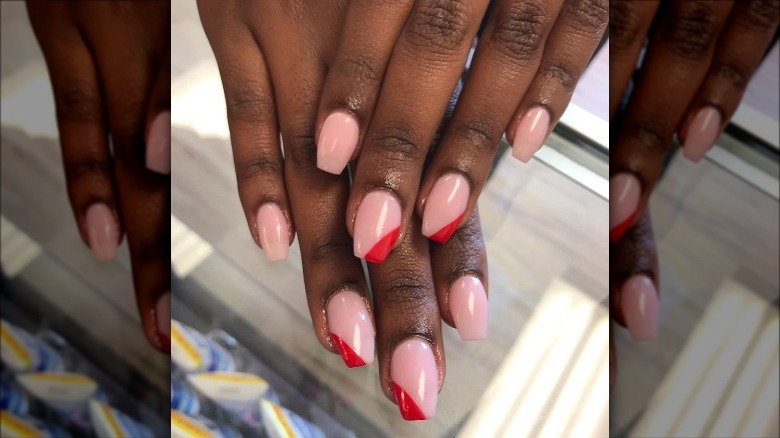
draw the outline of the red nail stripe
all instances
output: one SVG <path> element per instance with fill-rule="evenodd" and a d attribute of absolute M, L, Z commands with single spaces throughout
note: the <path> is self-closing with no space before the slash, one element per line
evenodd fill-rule
<path fill-rule="evenodd" d="M 443 227 L 429 238 L 440 243 L 445 243 L 452 235 L 457 229 L 462 219 L 465 212 L 464 212 L 449 224 Z"/>
<path fill-rule="evenodd" d="M 391 381 L 399 409 L 403 418 L 408 421 L 421 420 L 425 420 L 427 419 L 425 415 L 408 394 L 397 384 Z"/>
<path fill-rule="evenodd" d="M 634 213 L 624 221 L 614 227 L 610 231 L 610 242 L 615 243 L 621 239 L 625 232 L 629 229 L 632 224 L 635 217 L 636 213 Z"/>
<path fill-rule="evenodd" d="M 379 263 L 383 262 L 395 244 L 399 234 L 400 227 L 397 227 L 383 237 L 368 251 L 364 257 L 366 261 L 374 263 Z"/>
<path fill-rule="evenodd" d="M 351 347 L 338 336 L 334 334 L 329 335 L 336 346 L 346 365 L 350 368 L 358 367 L 366 365 L 365 361 L 358 355 L 354 351 Z"/>

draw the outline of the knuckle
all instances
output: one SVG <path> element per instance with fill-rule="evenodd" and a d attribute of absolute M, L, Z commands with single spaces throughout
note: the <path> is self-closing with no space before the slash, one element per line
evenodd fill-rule
<path fill-rule="evenodd" d="M 423 0 L 418 2 L 407 27 L 407 36 L 412 44 L 421 49 L 436 52 L 452 53 L 463 47 L 466 42 L 469 33 L 471 9 L 469 2 L 464 0 Z"/>
<path fill-rule="evenodd" d="M 342 263 L 342 260 L 346 260 L 354 258 L 352 244 L 350 238 L 342 232 L 332 232 L 327 235 L 318 237 L 313 243 L 309 255 L 310 262 L 315 265 L 327 263 L 331 265 L 334 263 Z"/>
<path fill-rule="evenodd" d="M 625 144 L 630 144 L 635 148 L 639 149 L 644 154 L 650 154 L 663 153 L 667 150 L 669 143 L 661 128 L 655 123 L 651 122 L 640 121 L 629 126 L 627 134 L 628 139 Z"/>
<path fill-rule="evenodd" d="M 672 51 L 681 57 L 698 60 L 706 56 L 715 42 L 717 34 L 717 16 L 712 7 L 700 2 L 695 2 L 682 8 L 677 17 L 673 18 L 668 25 L 667 32 L 661 32 L 668 42 Z"/>
<path fill-rule="evenodd" d="M 170 240 L 165 238 L 165 236 L 161 233 L 141 239 L 137 244 L 133 252 L 136 259 L 146 264 L 151 264 L 158 263 L 162 260 L 166 260 L 170 255 Z"/>
<path fill-rule="evenodd" d="M 411 129 L 404 127 L 391 127 L 380 130 L 374 137 L 374 143 L 380 155 L 385 159 L 400 162 L 404 162 L 417 161 L 422 159 L 424 154 L 424 150 L 419 142 L 415 140 Z"/>
<path fill-rule="evenodd" d="M 714 74 L 715 78 L 726 81 L 729 85 L 738 90 L 744 89 L 747 85 L 749 76 L 744 73 L 736 66 L 729 64 L 722 64 L 714 68 Z"/>
<path fill-rule="evenodd" d="M 553 81 L 562 89 L 566 90 L 567 94 L 573 92 L 578 80 L 578 75 L 574 73 L 571 68 L 563 64 L 549 64 L 541 67 L 538 74 L 542 79 Z"/>
<path fill-rule="evenodd" d="M 609 0 L 575 0 L 577 1 L 567 2 L 566 7 L 567 16 L 571 18 L 572 27 L 581 34 L 599 36 L 609 21 Z"/>
<path fill-rule="evenodd" d="M 491 152 L 495 150 L 499 141 L 495 134 L 496 131 L 491 123 L 476 119 L 467 121 L 457 127 L 456 132 L 459 137 L 466 141 L 467 144 L 472 146 L 475 153 L 482 157 L 485 152 Z"/>
<path fill-rule="evenodd" d="M 335 69 L 348 79 L 364 84 L 378 84 L 382 75 L 380 71 L 373 59 L 367 56 L 346 56 L 339 61 Z"/>
<path fill-rule="evenodd" d="M 313 135 L 302 135 L 294 136 L 288 139 L 285 145 L 285 159 L 289 159 L 292 165 L 299 169 L 315 171 L 316 167 L 317 159 L 316 143 Z"/>
<path fill-rule="evenodd" d="M 273 97 L 264 91 L 260 84 L 247 82 L 244 82 L 225 89 L 225 101 L 228 120 L 232 122 L 239 122 L 256 123 L 269 121 L 273 116 Z"/>
<path fill-rule="evenodd" d="M 88 156 L 73 163 L 69 163 L 65 167 L 66 177 L 70 185 L 82 180 L 108 179 L 111 171 L 111 167 L 108 161 L 95 156 Z"/>
<path fill-rule="evenodd" d="M 548 21 L 546 11 L 540 6 L 530 2 L 514 2 L 503 10 L 499 10 L 495 27 L 491 35 L 492 40 L 500 52 L 514 60 L 521 61 L 526 61 L 534 59 L 540 54 Z"/>
<path fill-rule="evenodd" d="M 82 123 L 101 122 L 103 115 L 103 110 L 100 96 L 98 95 L 88 87 L 75 83 L 62 87 L 55 87 L 54 91 L 57 113 L 58 118 L 68 121 Z"/>
<path fill-rule="evenodd" d="M 756 29 L 763 31 L 767 31 L 774 30 L 777 25 L 780 18 L 780 3 L 776 0 L 750 0 L 738 2 L 744 8 L 744 12 L 748 25 Z"/>
<path fill-rule="evenodd" d="M 389 304 L 400 307 L 404 310 L 412 310 L 427 306 L 428 300 L 433 297 L 433 290 L 431 284 L 421 279 L 419 274 L 407 268 L 398 268 L 387 272 L 386 280 L 379 283 L 379 288 L 383 297 L 383 301 Z"/>
<path fill-rule="evenodd" d="M 632 47 L 644 39 L 644 35 L 640 33 L 641 13 L 637 3 L 626 1 L 611 1 L 609 5 L 609 29 L 610 51 L 625 51 Z"/>
<path fill-rule="evenodd" d="M 280 178 L 282 171 L 282 163 L 278 160 L 272 158 L 264 154 L 258 154 L 236 164 L 237 181 L 243 182 L 259 178 L 263 179 Z"/>

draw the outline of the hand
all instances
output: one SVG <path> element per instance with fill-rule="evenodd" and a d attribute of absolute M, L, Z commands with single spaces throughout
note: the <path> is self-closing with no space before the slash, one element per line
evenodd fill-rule
<path fill-rule="evenodd" d="M 170 292 L 170 104 L 170 6 L 168 2 L 99 2 L 35 1 L 27 4 L 31 23 L 46 60 L 52 85 L 69 198 L 82 238 L 99 260 L 114 259 L 123 234 L 127 234 L 138 306 L 145 334 L 151 344 L 162 351 L 169 352 Z M 110 147 L 106 133 L 110 134 L 113 153 Z"/>
<path fill-rule="evenodd" d="M 607 0 L 498 0 L 488 16 L 459 103 L 437 150 L 426 165 L 427 152 L 451 95 L 462 74 L 470 49 L 487 10 L 489 1 L 408 0 L 391 2 L 350 1 L 336 55 L 323 86 L 317 117 L 317 164 L 320 169 L 340 175 L 349 161 L 359 158 L 347 211 L 348 229 L 355 241 L 355 256 L 379 263 L 390 253 L 401 230 L 406 230 L 414 212 L 422 217 L 422 234 L 442 243 L 470 216 L 491 167 L 495 150 L 505 130 L 513 146 L 514 156 L 526 162 L 542 144 L 567 105 L 577 81 L 600 40 L 608 19 Z M 386 208 L 388 217 L 379 217 Z"/>
<path fill-rule="evenodd" d="M 316 336 L 327 350 L 340 354 L 349 367 L 371 364 L 377 351 L 381 386 L 387 398 L 398 401 L 404 419 L 429 419 L 435 412 L 437 395 L 444 379 L 444 356 L 440 319 L 456 326 L 464 339 L 484 338 L 487 328 L 487 262 L 477 213 L 473 215 L 446 245 L 431 245 L 420 233 L 420 218 L 408 220 L 397 249 L 382 265 L 370 265 L 369 272 L 373 293 L 373 304 L 360 260 L 353 256 L 353 241 L 346 229 L 346 205 L 350 190 L 348 174 L 334 175 L 317 170 L 314 137 L 317 102 L 342 28 L 344 3 L 313 1 L 296 8 L 284 0 L 259 2 L 235 0 L 229 2 L 201 0 L 198 4 L 203 25 L 217 59 L 224 88 L 240 198 L 251 234 L 270 262 L 285 259 L 296 231 L 299 240 L 306 293 Z M 278 141 L 280 130 L 283 141 L 284 158 Z M 469 312 L 468 299 L 475 301 L 474 311 Z M 420 391 L 417 385 L 422 376 L 425 383 Z"/>
<path fill-rule="evenodd" d="M 749 80 L 775 36 L 780 17 L 780 2 L 772 0 L 709 1 L 705 0 L 674 2 L 612 0 L 610 4 L 610 118 L 615 128 L 616 144 L 612 147 L 610 159 L 610 241 L 615 242 L 642 217 L 650 195 L 658 178 L 673 135 L 677 133 L 684 146 L 682 154 L 694 161 L 700 160 L 711 146 L 736 110 Z M 647 44 L 625 112 L 615 117 L 647 38 Z"/>

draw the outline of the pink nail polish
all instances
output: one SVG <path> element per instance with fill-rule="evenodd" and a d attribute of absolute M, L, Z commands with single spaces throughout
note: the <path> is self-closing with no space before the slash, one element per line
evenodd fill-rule
<path fill-rule="evenodd" d="M 422 233 L 433 240 L 442 243 L 446 242 L 459 226 L 466 209 L 470 192 L 469 183 L 462 174 L 450 173 L 439 178 L 434 185 L 428 197 L 423 214 Z"/>
<path fill-rule="evenodd" d="M 401 209 L 399 201 L 390 192 L 383 190 L 369 192 L 363 199 L 356 214 L 354 229 L 354 253 L 356 257 L 361 258 L 373 263 L 382 263 L 392 249 L 398 237 L 401 223 Z"/>
<path fill-rule="evenodd" d="M 171 168 L 171 112 L 165 111 L 156 116 L 151 125 L 148 135 L 146 145 L 146 166 L 148 169 L 161 174 L 170 174 Z"/>
<path fill-rule="evenodd" d="M 116 258 L 119 237 L 118 234 L 118 228 L 114 216 L 108 206 L 102 203 L 94 203 L 88 209 L 86 215 L 86 221 L 89 243 L 92 250 L 96 258 L 100 261 L 106 261 Z"/>
<path fill-rule="evenodd" d="M 162 350 L 170 354 L 170 331 L 171 309 L 171 299 L 170 292 L 165 292 L 158 300 L 155 306 L 155 311 L 157 323 L 158 334 Z"/>
<path fill-rule="evenodd" d="M 685 143 L 683 147 L 683 155 L 694 162 L 699 162 L 713 145 L 720 131 L 721 119 L 720 112 L 715 108 L 710 105 L 699 110 L 691 122 L 687 130 L 685 137 Z"/>
<path fill-rule="evenodd" d="M 359 127 L 358 122 L 352 114 L 344 111 L 335 111 L 327 117 L 320 131 L 317 147 L 317 167 L 322 170 L 334 174 L 341 174 L 348 163 L 357 146 L 359 138 Z"/>
<path fill-rule="evenodd" d="M 522 117 L 515 132 L 513 143 L 512 152 L 513 156 L 526 164 L 536 152 L 541 148 L 546 137 L 550 121 L 550 116 L 547 110 L 542 107 L 534 107 L 527 111 Z"/>
<path fill-rule="evenodd" d="M 481 281 L 477 278 L 471 275 L 467 275 L 455 281 L 450 288 L 449 297 L 449 306 L 456 327 L 462 340 L 466 341 L 483 339 L 487 336 L 488 320 L 488 307 L 487 296 Z"/>
<path fill-rule="evenodd" d="M 620 173 L 610 178 L 609 182 L 610 186 L 610 200 L 609 204 L 610 216 L 610 242 L 617 242 L 630 227 L 635 217 L 639 202 L 641 192 L 639 180 L 633 175 L 629 173 Z"/>
<path fill-rule="evenodd" d="M 430 343 L 418 338 L 412 338 L 404 341 L 395 348 L 391 360 L 391 367 L 390 371 L 391 381 L 400 412 L 405 420 L 425 420 L 435 416 L 438 393 L 438 371 Z"/>
<path fill-rule="evenodd" d="M 374 340 L 375 334 L 372 321 L 363 298 L 354 291 L 344 291 L 333 296 L 329 301 L 327 307 L 327 316 L 330 335 L 345 363 L 350 368 L 362 366 L 372 363 L 374 359 Z"/>
<path fill-rule="evenodd" d="M 644 275 L 635 275 L 625 282 L 621 289 L 621 306 L 625 322 L 632 336 L 636 340 L 651 340 L 655 339 L 657 335 L 659 315 L 657 291 L 651 279 Z"/>
<path fill-rule="evenodd" d="M 289 226 L 284 215 L 278 205 L 269 202 L 262 205 L 257 212 L 257 227 L 260 243 L 266 257 L 269 262 L 274 262 L 283 260 L 287 258 L 289 250 Z"/>

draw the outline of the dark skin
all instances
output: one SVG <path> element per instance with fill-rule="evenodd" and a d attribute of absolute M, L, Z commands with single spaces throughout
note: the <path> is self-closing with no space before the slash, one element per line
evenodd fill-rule
<path fill-rule="evenodd" d="M 170 291 L 170 176 L 149 170 L 145 164 L 145 141 L 153 119 L 162 112 L 170 110 L 170 4 L 166 2 L 53 2 L 29 2 L 27 6 L 31 23 L 46 60 L 53 90 L 69 199 L 83 240 L 89 246 L 85 213 L 90 205 L 99 202 L 108 206 L 120 230 L 118 240 L 126 234 L 130 252 L 137 303 L 145 335 L 153 346 L 167 353 L 170 347 L 168 338 L 159 332 L 155 305 L 159 298 Z M 113 155 L 109 149 L 109 135 L 113 144 Z"/>

